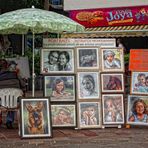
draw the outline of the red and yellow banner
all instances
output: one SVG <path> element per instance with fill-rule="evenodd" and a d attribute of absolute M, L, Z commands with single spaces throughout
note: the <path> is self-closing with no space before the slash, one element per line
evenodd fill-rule
<path fill-rule="evenodd" d="M 139 6 L 137 7 L 126 7 L 114 8 L 96 9 L 78 10 L 73 10 L 69 12 L 70 14 L 70 18 L 86 27 L 91 27 L 108 26 L 114 26 L 131 25 L 135 25 L 148 24 L 148 6 Z"/>

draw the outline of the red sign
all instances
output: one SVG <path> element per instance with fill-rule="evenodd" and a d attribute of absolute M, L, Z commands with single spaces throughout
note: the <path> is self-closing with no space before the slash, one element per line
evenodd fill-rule
<path fill-rule="evenodd" d="M 147 59 L 148 55 L 148 49 L 131 49 L 130 52 L 130 59 L 129 66 L 129 70 L 134 71 L 148 71 L 148 57 Z"/>
<path fill-rule="evenodd" d="M 108 26 L 116 26 L 129 25 L 133 25 L 148 24 L 148 6 L 140 6 L 136 7 L 126 7 L 114 8 L 96 9 L 78 10 L 74 10 L 70 11 L 70 18 L 86 27 L 91 27 Z"/>

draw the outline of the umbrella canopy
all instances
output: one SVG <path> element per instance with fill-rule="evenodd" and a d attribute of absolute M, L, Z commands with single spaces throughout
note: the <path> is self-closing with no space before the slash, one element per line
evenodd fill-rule
<path fill-rule="evenodd" d="M 29 8 L 25 8 L 27 9 L 22 9 L 5 13 L 1 15 L 0 16 L 0 34 L 27 34 L 29 30 L 30 31 L 33 33 L 33 53 L 32 60 L 33 58 L 32 69 L 32 92 L 32 96 L 34 96 L 34 76 L 35 78 L 34 69 L 34 34 L 39 33 L 49 32 L 53 33 L 72 32 L 80 32 L 84 31 L 84 26 L 83 26 L 79 24 L 67 17 L 63 15 L 51 11 L 41 10 L 43 9 Z"/>
<path fill-rule="evenodd" d="M 29 30 L 33 32 L 34 33 L 38 33 L 49 32 L 54 33 L 69 32 L 80 32 L 84 31 L 84 26 L 81 25 L 67 17 L 63 15 L 50 11 L 34 8 L 27 8 L 25 9 L 21 9 L 14 11 L 8 12 L 1 15 L 0 16 L 0 34 L 13 34 L 11 33 L 20 34 L 26 34 L 28 31 Z"/>

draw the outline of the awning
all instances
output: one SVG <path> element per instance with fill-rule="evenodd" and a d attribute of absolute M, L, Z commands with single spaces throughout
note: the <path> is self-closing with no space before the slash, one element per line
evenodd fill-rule
<path fill-rule="evenodd" d="M 72 33 L 70 34 L 66 33 L 62 35 L 62 37 L 69 38 L 89 38 L 106 37 L 138 37 L 142 36 L 140 37 L 148 36 L 148 25 L 137 25 L 135 26 L 122 26 L 106 27 L 101 27 L 91 28 L 87 28 L 85 29 L 85 33 Z"/>

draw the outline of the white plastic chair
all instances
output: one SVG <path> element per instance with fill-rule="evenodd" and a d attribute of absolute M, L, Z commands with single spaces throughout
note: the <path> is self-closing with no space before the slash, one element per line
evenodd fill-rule
<path fill-rule="evenodd" d="M 0 89 L 0 104 L 1 108 L 7 109 L 9 110 L 13 110 L 18 108 L 18 104 L 17 101 L 18 97 L 22 96 L 23 95 L 23 91 L 21 89 L 15 88 L 2 88 L 4 89 Z"/>

